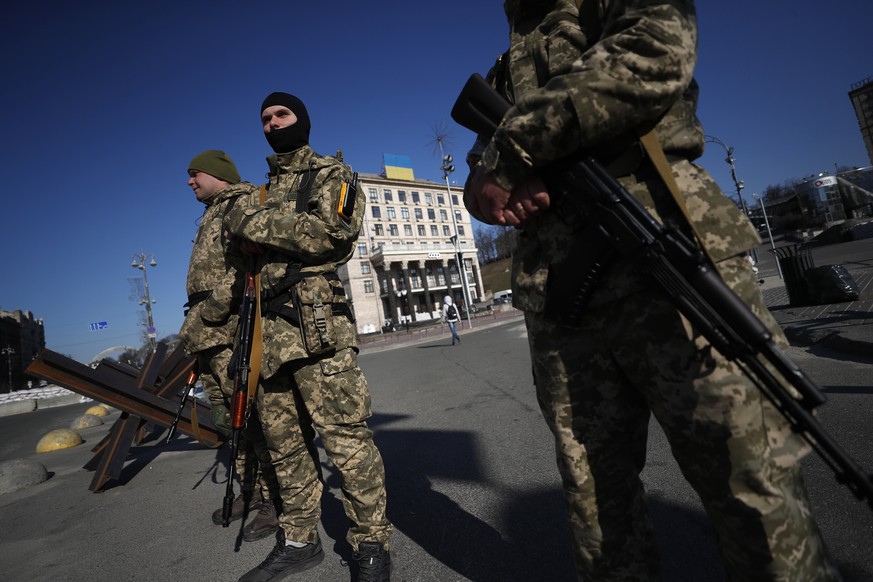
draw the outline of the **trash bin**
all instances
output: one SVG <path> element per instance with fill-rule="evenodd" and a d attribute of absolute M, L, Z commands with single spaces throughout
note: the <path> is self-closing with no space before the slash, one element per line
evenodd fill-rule
<path fill-rule="evenodd" d="M 807 272 L 815 266 L 807 246 L 803 244 L 794 244 L 775 249 L 779 266 L 781 270 L 790 305 L 795 306 L 810 305 L 811 301 L 806 279 Z"/>
<path fill-rule="evenodd" d="M 807 273 L 807 287 L 811 304 L 818 305 L 834 303 L 850 302 L 858 299 L 860 294 L 858 285 L 843 265 L 826 265 L 810 269 Z"/>

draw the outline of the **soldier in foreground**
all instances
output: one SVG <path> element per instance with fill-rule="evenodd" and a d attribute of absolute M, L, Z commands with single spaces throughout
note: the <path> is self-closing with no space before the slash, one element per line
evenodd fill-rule
<path fill-rule="evenodd" d="M 649 418 L 653 413 L 666 434 L 681 469 L 699 495 L 715 529 L 728 579 L 735 581 L 816 581 L 841 579 L 830 563 L 810 511 L 798 464 L 809 448 L 739 367 L 719 354 L 651 284 L 620 257 L 610 259 L 589 296 L 587 309 L 576 326 L 566 326 L 553 299 L 563 293 L 570 298 L 589 273 L 566 267 L 590 262 L 605 249 L 576 245 L 591 217 L 551 196 L 546 187 L 552 162 L 586 151 L 604 161 L 621 184 L 655 215 L 694 233 L 726 282 L 784 343 L 784 337 L 766 307 L 744 254 L 760 242 L 755 231 L 704 170 L 691 162 L 703 152 L 704 134 L 696 116 L 697 86 L 693 78 L 697 36 L 694 2 L 554 0 L 544 2 L 513 0 L 504 3 L 510 27 L 510 47 L 487 77 L 513 105 L 491 138 L 479 140 L 468 158 L 472 170 L 465 189 L 465 203 L 473 215 L 487 223 L 521 228 L 513 269 L 513 304 L 525 312 L 538 401 L 554 437 L 573 534 L 579 580 L 659 580 L 659 557 L 646 511 L 642 482 Z M 661 176 L 639 146 L 638 138 L 654 128 L 692 220 L 685 222 Z M 576 195 L 584 199 L 586 192 L 581 183 Z"/>
<path fill-rule="evenodd" d="M 228 365 L 231 358 L 238 317 L 234 308 L 234 291 L 239 292 L 240 283 L 238 274 L 226 257 L 231 243 L 224 235 L 222 223 L 225 214 L 241 196 L 250 196 L 257 187 L 241 180 L 235 164 L 224 151 L 207 150 L 192 158 L 188 170 L 188 184 L 205 207 L 194 242 L 187 279 L 187 309 L 180 336 L 189 355 L 196 355 L 201 382 L 212 406 L 213 423 L 221 430 L 228 431 L 227 414 L 233 383 L 228 374 Z M 268 452 L 263 448 L 259 462 L 251 439 L 243 439 L 242 454 L 235 460 L 241 483 L 241 492 L 232 505 L 231 521 L 240 519 L 256 510 L 255 518 L 243 528 L 242 536 L 245 541 L 255 541 L 273 533 L 279 529 L 274 499 L 278 493 L 274 475 L 272 481 L 273 495 L 269 495 L 268 478 L 273 474 Z M 213 524 L 222 525 L 222 511 L 219 507 L 212 515 Z"/>
<path fill-rule="evenodd" d="M 319 465 L 310 453 L 315 427 L 329 459 L 341 475 L 344 507 L 351 524 L 346 538 L 354 550 L 358 582 L 388 582 L 391 566 L 389 544 L 393 528 L 386 518 L 385 468 L 365 420 L 372 415 L 367 382 L 357 363 L 358 352 L 352 313 L 335 269 L 351 258 L 364 215 L 364 196 L 356 190 L 354 175 L 342 161 L 316 154 L 309 145 L 310 120 L 305 105 L 288 93 L 273 93 L 266 98 L 260 109 L 263 131 L 275 154 L 267 158 L 270 170 L 265 205 L 244 198 L 226 215 L 224 226 L 246 252 L 256 255 L 261 281 L 261 306 L 264 342 L 260 384 L 250 417 L 261 425 L 280 484 L 283 508 L 280 523 L 283 534 L 264 561 L 241 578 L 241 582 L 277 580 L 319 564 L 324 556 L 318 532 L 322 487 Z"/>

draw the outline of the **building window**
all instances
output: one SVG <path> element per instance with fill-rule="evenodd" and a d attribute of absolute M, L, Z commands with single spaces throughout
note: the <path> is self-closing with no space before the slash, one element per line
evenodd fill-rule
<path fill-rule="evenodd" d="M 371 214 L 374 219 L 380 219 L 381 217 L 381 210 L 379 206 L 371 206 Z"/>
<path fill-rule="evenodd" d="M 455 211 L 455 220 L 460 223 L 461 221 L 462 223 L 462 215 L 460 211 Z"/>
<path fill-rule="evenodd" d="M 415 208 L 414 211 L 414 215 L 417 221 L 418 220 L 422 220 L 423 218 L 423 213 L 421 208 Z"/>
<path fill-rule="evenodd" d="M 445 209 L 440 209 L 439 213 L 440 215 L 440 220 L 442 221 L 446 221 L 447 219 L 447 213 Z"/>
<path fill-rule="evenodd" d="M 433 221 L 436 219 L 435 210 L 431 208 L 427 208 L 427 215 L 429 220 Z"/>
<path fill-rule="evenodd" d="M 387 207 L 387 216 L 388 220 L 392 220 L 396 219 L 396 213 L 394 207 Z"/>
<path fill-rule="evenodd" d="M 375 224 L 374 227 L 374 235 L 377 236 L 383 236 L 384 234 L 384 229 L 382 224 Z"/>
<path fill-rule="evenodd" d="M 364 287 L 364 292 L 370 294 L 374 293 L 374 288 L 373 281 L 369 279 L 367 279 L 363 281 Z"/>
<path fill-rule="evenodd" d="M 458 272 L 457 265 L 454 263 L 450 263 L 449 268 L 450 278 L 452 285 L 456 285 L 460 283 L 460 276 Z"/>
<path fill-rule="evenodd" d="M 426 236 L 426 229 L 424 225 L 418 225 L 417 227 L 417 231 L 419 236 Z"/>
<path fill-rule="evenodd" d="M 415 191 L 411 192 L 412 201 L 415 205 L 420 203 L 420 197 L 419 192 Z"/>
<path fill-rule="evenodd" d="M 375 188 L 369 188 L 369 192 L 370 202 L 374 203 L 378 202 L 378 196 L 377 189 Z"/>
<path fill-rule="evenodd" d="M 448 225 L 443 225 L 442 230 L 443 230 L 443 234 L 445 237 L 449 237 L 450 235 L 450 229 Z"/>
<path fill-rule="evenodd" d="M 367 254 L 367 248 L 366 243 L 358 243 L 357 247 L 358 249 L 358 255 L 361 256 L 366 256 Z"/>
<path fill-rule="evenodd" d="M 409 220 L 410 216 L 408 207 L 401 207 L 401 217 L 406 220 Z"/>
<path fill-rule="evenodd" d="M 384 189 L 383 192 L 384 201 L 387 202 L 392 202 L 393 200 L 392 191 L 388 189 Z"/>
<path fill-rule="evenodd" d="M 437 201 L 439 205 L 444 205 L 445 201 L 444 196 L 442 193 L 438 193 L 437 196 Z"/>
<path fill-rule="evenodd" d="M 403 190 L 398 190 L 397 195 L 398 193 L 398 202 L 402 203 L 406 203 L 406 192 Z"/>
<path fill-rule="evenodd" d="M 361 261 L 360 263 L 361 273 L 363 274 L 367 274 L 371 273 L 371 266 L 369 261 Z"/>
<path fill-rule="evenodd" d="M 419 276 L 418 269 L 414 267 L 410 267 L 409 272 L 410 284 L 413 289 L 421 287 L 420 282 Z"/>
<path fill-rule="evenodd" d="M 408 224 L 404 224 L 404 235 L 410 237 L 412 236 L 412 226 Z"/>
<path fill-rule="evenodd" d="M 425 200 L 426 204 L 431 205 L 433 204 L 433 197 L 431 193 L 427 193 L 426 191 L 425 196 Z"/>
<path fill-rule="evenodd" d="M 389 235 L 392 236 L 398 236 L 399 234 L 398 226 L 396 224 L 393 224 L 389 225 Z"/>
<path fill-rule="evenodd" d="M 438 227 L 435 225 L 431 225 L 430 228 L 431 236 L 438 236 Z"/>
<path fill-rule="evenodd" d="M 463 225 L 458 225 L 457 227 L 459 237 L 460 236 L 465 236 L 465 230 Z"/>

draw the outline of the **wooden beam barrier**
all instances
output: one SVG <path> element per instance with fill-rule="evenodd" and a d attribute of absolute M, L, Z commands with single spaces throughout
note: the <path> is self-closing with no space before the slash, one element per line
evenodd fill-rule
<path fill-rule="evenodd" d="M 132 443 L 142 440 L 144 426 L 149 422 L 167 429 L 172 423 L 178 410 L 180 395 L 189 371 L 194 364 L 194 359 L 186 357 L 180 347 L 165 359 L 166 347 L 160 344 L 141 370 L 108 360 L 101 361 L 95 369 L 50 350 L 43 350 L 28 367 L 26 372 L 123 411 L 109 433 L 94 449 L 95 457 L 83 468 L 97 471 L 89 489 L 99 493 L 111 479 L 119 478 Z M 208 447 L 217 447 L 223 441 L 211 421 L 211 404 L 190 396 L 186 402 L 176 428 L 177 432 L 190 436 Z"/>

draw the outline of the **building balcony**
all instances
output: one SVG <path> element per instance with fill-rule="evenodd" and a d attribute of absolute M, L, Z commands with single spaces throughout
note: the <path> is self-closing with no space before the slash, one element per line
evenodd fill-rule
<path fill-rule="evenodd" d="M 456 251 L 454 245 L 446 241 L 446 243 L 431 244 L 423 245 L 419 243 L 394 245 L 385 243 L 374 243 L 370 249 L 370 261 L 375 266 L 382 266 L 387 263 L 402 261 L 418 261 L 422 263 L 428 260 L 453 259 Z M 476 246 L 471 243 L 460 244 L 460 252 L 464 254 L 476 253 Z"/>

